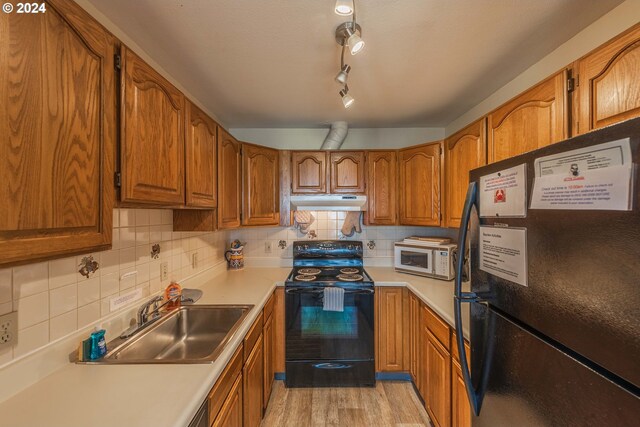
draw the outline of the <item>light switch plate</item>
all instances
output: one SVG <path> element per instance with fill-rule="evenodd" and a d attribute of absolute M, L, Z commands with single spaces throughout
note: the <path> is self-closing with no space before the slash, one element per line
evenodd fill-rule
<path fill-rule="evenodd" d="M 0 316 L 0 349 L 13 346 L 17 343 L 17 312 L 12 312 L 2 316 Z"/>

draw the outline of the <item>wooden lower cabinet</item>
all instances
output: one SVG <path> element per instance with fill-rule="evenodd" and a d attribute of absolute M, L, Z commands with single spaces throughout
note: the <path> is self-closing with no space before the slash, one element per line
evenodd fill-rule
<path fill-rule="evenodd" d="M 471 427 L 471 410 L 462 373 L 460 364 L 456 359 L 452 359 L 451 403 L 452 425 L 454 427 Z"/>
<path fill-rule="evenodd" d="M 396 372 L 408 370 L 408 334 L 404 334 L 408 321 L 408 311 L 404 310 L 407 298 L 407 290 L 403 287 L 382 287 L 377 289 L 375 294 L 376 312 L 376 371 L 381 372 Z"/>
<path fill-rule="evenodd" d="M 238 374 L 234 383 L 218 415 L 212 424 L 212 427 L 243 427 L 243 374 Z"/>
<path fill-rule="evenodd" d="M 274 353 L 275 336 L 274 323 L 274 316 L 270 314 L 264 322 L 263 329 L 263 338 L 264 342 L 263 347 L 264 370 L 263 385 L 263 408 L 266 410 L 271 394 L 272 387 L 274 379 L 275 366 Z"/>
<path fill-rule="evenodd" d="M 416 295 L 409 291 L 409 331 L 410 337 L 409 341 L 410 363 L 409 368 L 412 380 L 418 389 L 419 391 L 421 388 L 420 380 L 421 378 L 419 371 L 420 363 L 419 350 L 420 314 L 420 302 Z"/>
<path fill-rule="evenodd" d="M 285 373 L 285 296 L 284 287 L 278 287 L 275 291 L 275 297 L 273 313 L 274 319 L 274 369 L 276 373 Z"/>
<path fill-rule="evenodd" d="M 451 375 L 450 354 L 432 333 L 428 329 L 423 332 L 423 354 L 425 390 L 424 399 L 426 408 L 429 415 L 435 426 L 440 427 L 450 426 L 450 410 L 451 406 L 450 393 L 450 379 Z"/>
<path fill-rule="evenodd" d="M 249 354 L 243 369 L 243 427 L 258 427 L 261 423 L 263 412 L 263 383 L 264 379 L 263 342 L 263 337 L 261 333 Z"/>

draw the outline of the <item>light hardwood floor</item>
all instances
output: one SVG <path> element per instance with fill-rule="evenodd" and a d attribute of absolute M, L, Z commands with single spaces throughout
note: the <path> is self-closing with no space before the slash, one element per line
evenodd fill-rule
<path fill-rule="evenodd" d="M 379 381 L 375 388 L 304 388 L 286 389 L 282 381 L 276 381 L 265 417 L 260 427 L 431 427 L 432 425 L 424 408 L 409 382 Z"/>

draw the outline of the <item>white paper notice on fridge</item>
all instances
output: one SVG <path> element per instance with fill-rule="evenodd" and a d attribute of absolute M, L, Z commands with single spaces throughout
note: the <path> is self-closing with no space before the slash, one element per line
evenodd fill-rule
<path fill-rule="evenodd" d="M 480 207 L 480 217 L 526 217 L 526 163 L 521 165 L 480 177 L 479 203 Z"/>
<path fill-rule="evenodd" d="M 487 226 L 480 226 L 479 268 L 484 271 L 495 276 L 502 278 L 523 286 L 528 286 L 527 267 L 526 229 L 522 228 L 495 227 Z"/>
<path fill-rule="evenodd" d="M 615 210 L 620 211 L 631 210 L 632 197 L 633 167 L 629 138 L 618 140 L 540 158 L 534 161 L 535 176 L 530 209 L 585 210 Z"/>

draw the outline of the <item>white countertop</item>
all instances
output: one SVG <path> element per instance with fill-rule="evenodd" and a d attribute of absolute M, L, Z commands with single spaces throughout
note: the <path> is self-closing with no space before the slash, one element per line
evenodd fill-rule
<path fill-rule="evenodd" d="M 8 427 L 80 427 L 145 426 L 170 427 L 187 426 L 197 411 L 275 287 L 286 279 L 291 268 L 247 268 L 243 271 L 233 272 L 209 270 L 185 286 L 201 288 L 204 292 L 200 304 L 252 304 L 256 306 L 238 329 L 218 359 L 213 364 L 191 365 L 83 365 L 69 364 L 0 404 L 1 424 Z M 372 267 L 366 269 L 379 286 L 407 286 L 446 321 L 453 325 L 453 283 L 399 273 L 390 268 Z M 468 324 L 468 315 L 463 322 Z"/>

